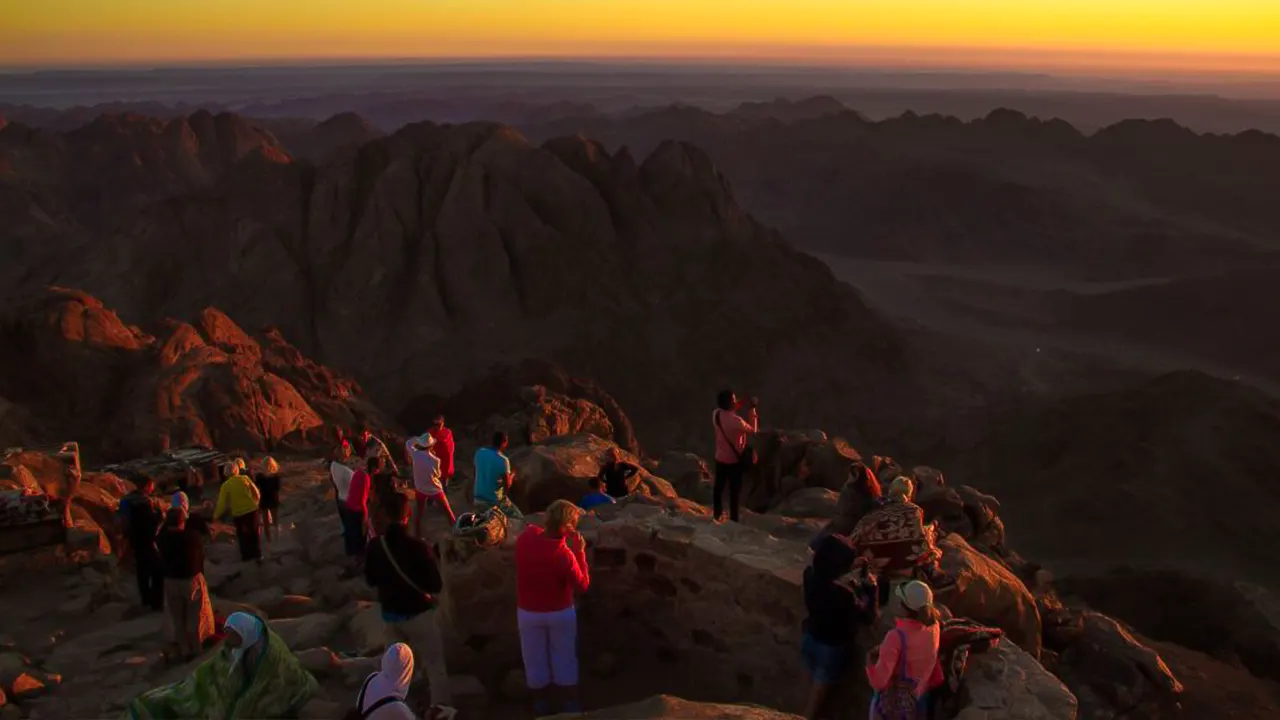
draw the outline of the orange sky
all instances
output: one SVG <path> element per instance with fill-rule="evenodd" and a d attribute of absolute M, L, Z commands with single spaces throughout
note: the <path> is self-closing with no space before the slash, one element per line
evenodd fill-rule
<path fill-rule="evenodd" d="M 0 65 L 101 64 L 338 58 L 607 57 L 766 59 L 801 61 L 871 61 L 898 64 L 1031 68 L 1061 67 L 1227 71 L 1280 73 L 1280 0 L 214 0 L 44 0 L 36 2 L 0 1 Z"/>

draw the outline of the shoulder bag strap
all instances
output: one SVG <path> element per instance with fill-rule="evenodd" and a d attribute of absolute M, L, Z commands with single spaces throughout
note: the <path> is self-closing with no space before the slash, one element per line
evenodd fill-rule
<path fill-rule="evenodd" d="M 379 538 L 382 549 L 389 562 L 400 578 L 412 589 L 427 598 L 431 598 L 432 594 L 421 590 L 409 577 L 403 570 L 396 561 L 388 546 L 385 534 Z"/>
<path fill-rule="evenodd" d="M 720 421 L 722 410 L 717 410 L 715 418 L 716 418 L 716 425 L 721 435 L 725 440 L 727 445 L 740 462 L 742 458 L 742 453 L 737 450 L 733 442 L 729 438 Z"/>

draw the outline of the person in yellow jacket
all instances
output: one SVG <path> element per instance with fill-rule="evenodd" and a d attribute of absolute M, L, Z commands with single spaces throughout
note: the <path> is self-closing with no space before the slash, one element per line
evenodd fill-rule
<path fill-rule="evenodd" d="M 223 472 L 227 476 L 220 489 L 214 513 L 214 521 L 220 520 L 228 514 L 232 519 L 236 533 L 242 560 L 262 560 L 259 515 L 260 492 L 250 478 L 241 473 L 237 463 L 229 462 L 223 465 Z"/>

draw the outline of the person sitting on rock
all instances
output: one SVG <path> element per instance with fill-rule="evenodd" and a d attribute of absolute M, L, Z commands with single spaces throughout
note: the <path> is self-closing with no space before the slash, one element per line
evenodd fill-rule
<path fill-rule="evenodd" d="M 578 503 L 579 508 L 588 511 L 601 505 L 614 504 L 618 501 L 611 494 L 605 491 L 605 482 L 599 477 L 595 477 L 588 480 L 588 486 L 590 490 Z"/>
<path fill-rule="evenodd" d="M 930 691 L 943 684 L 944 674 L 939 662 L 940 616 L 933 604 L 933 593 L 927 585 L 919 581 L 912 581 L 896 587 L 897 600 L 896 625 L 884 637 L 879 647 L 869 652 L 865 663 L 866 673 L 873 691 L 870 716 L 873 720 L 925 720 L 930 717 Z"/>
<path fill-rule="evenodd" d="M 205 640 L 214 634 L 214 617 L 204 573 L 205 558 L 203 537 L 208 527 L 189 518 L 189 500 L 183 492 L 177 492 L 157 540 L 164 576 L 165 635 L 171 659 L 187 662 L 197 657 Z"/>
<path fill-rule="evenodd" d="M 514 482 L 514 476 L 509 459 L 503 452 L 508 445 L 508 438 L 505 432 L 497 431 L 492 438 L 492 446 L 478 449 L 474 457 L 475 472 L 474 491 L 474 503 L 477 514 L 492 508 L 513 519 L 520 519 L 524 516 L 509 498 L 510 490 Z"/>
<path fill-rule="evenodd" d="M 577 690 L 579 675 L 577 652 L 577 620 L 574 595 L 588 591 L 590 580 L 584 540 L 576 530 L 583 511 L 566 500 L 556 500 L 547 510 L 545 528 L 530 524 L 516 541 L 517 616 L 527 685 L 534 695 L 534 712 L 540 717 L 551 713 L 553 686 L 561 697 L 561 712 L 572 713 L 581 711 Z"/>
<path fill-rule="evenodd" d="M 936 544 L 934 527 L 925 524 L 923 510 L 912 502 L 913 486 L 910 478 L 898 477 L 890 486 L 884 501 L 860 519 L 850 534 L 853 545 L 868 562 L 871 570 L 882 582 L 881 598 L 891 600 L 890 590 L 894 586 L 915 578 L 922 570 L 933 575 L 941 554 Z"/>
<path fill-rule="evenodd" d="M 254 560 L 260 562 L 262 557 L 259 521 L 259 510 L 260 494 L 257 488 L 249 478 L 240 473 L 238 463 L 229 462 L 224 465 L 224 472 L 227 476 L 220 489 L 214 512 L 213 519 L 217 521 L 229 516 L 234 526 L 242 560 Z"/>
<path fill-rule="evenodd" d="M 751 398 L 745 419 L 737 413 L 744 405 L 731 390 L 724 390 L 717 394 L 717 408 L 713 413 L 713 431 L 715 439 L 715 477 L 713 489 L 713 513 L 716 523 L 723 520 L 722 500 L 725 488 L 729 490 L 729 519 L 734 522 L 739 522 L 739 500 L 745 472 L 754 462 L 754 451 L 748 447 L 749 438 L 759 430 L 758 403 L 756 398 Z"/>
<path fill-rule="evenodd" d="M 277 532 L 276 522 L 280 501 L 281 480 L 279 464 L 271 457 L 267 456 L 260 461 L 260 471 L 252 478 L 259 491 L 261 499 L 259 505 L 264 537 L 268 544 L 275 539 Z"/>
<path fill-rule="evenodd" d="M 125 540 L 121 560 L 133 555 L 140 597 L 143 606 L 159 612 L 163 607 L 163 570 L 156 540 L 163 518 L 162 510 L 152 495 L 155 489 L 155 480 L 148 476 L 143 476 L 137 480 L 136 488 L 121 499 L 118 510 L 121 537 Z"/>
<path fill-rule="evenodd" d="M 456 517 L 452 509 L 444 488 L 442 467 L 444 462 L 434 453 L 438 442 L 434 436 L 429 433 L 425 433 L 406 442 L 406 449 L 412 468 L 415 493 L 415 505 L 416 509 L 414 523 L 415 535 L 422 538 L 422 523 L 426 504 L 436 504 L 440 506 L 449 520 L 451 526 L 456 523 Z"/>
<path fill-rule="evenodd" d="M 623 461 L 621 451 L 617 448 L 611 448 L 608 453 L 608 458 L 601 468 L 599 478 L 603 481 L 605 492 L 613 498 L 620 499 L 628 496 L 630 492 L 628 481 L 638 473 L 640 468 L 635 465 Z"/>
<path fill-rule="evenodd" d="M 807 616 L 803 624 L 802 656 L 812 682 L 805 713 L 806 720 L 816 720 L 823 715 L 832 688 L 839 682 L 850 662 L 854 640 L 859 626 L 869 624 L 874 620 L 875 606 L 874 582 L 868 581 L 859 586 L 848 580 L 858 556 L 846 538 L 838 535 L 826 535 L 818 542 L 811 566 L 806 568 L 803 579 L 803 590 Z"/>
<path fill-rule="evenodd" d="M 237 611 L 227 618 L 222 649 L 197 666 L 191 674 L 175 683 L 147 691 L 130 702 L 120 720 L 146 720 L 166 718 L 224 718 L 228 720 L 255 720 L 295 718 L 317 690 L 316 680 L 305 670 L 283 640 L 258 617 Z"/>
<path fill-rule="evenodd" d="M 421 539 L 411 536 L 408 531 L 411 508 L 406 496 L 397 493 L 389 509 L 394 522 L 388 525 L 386 532 L 370 544 L 365 561 L 365 575 L 367 583 L 376 589 L 383 619 L 390 636 L 409 645 L 415 657 L 425 664 L 425 673 L 429 682 L 432 706 L 443 709 L 451 704 L 451 696 L 442 638 L 437 615 L 438 594 L 443 590 L 443 582 L 432 547 Z"/>
<path fill-rule="evenodd" d="M 433 420 L 432 426 L 428 430 L 428 434 L 436 441 L 432 452 L 439 459 L 442 482 L 443 487 L 447 489 L 454 476 L 455 470 L 454 458 L 455 452 L 455 443 L 452 431 L 445 425 L 445 417 L 441 414 L 437 414 Z"/>
<path fill-rule="evenodd" d="M 855 461 L 850 468 L 850 477 L 843 485 L 839 494 L 835 515 L 815 537 L 810 544 L 810 548 L 816 550 L 817 545 L 828 535 L 850 536 L 860 520 L 871 511 L 883 504 L 881 487 L 873 472 L 860 461 Z"/>

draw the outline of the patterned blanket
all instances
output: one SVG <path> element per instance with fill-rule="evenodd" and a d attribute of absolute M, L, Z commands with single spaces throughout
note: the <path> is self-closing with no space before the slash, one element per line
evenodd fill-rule
<path fill-rule="evenodd" d="M 295 717 L 317 689 L 317 682 L 302 666 L 280 637 L 268 630 L 267 643 L 262 655 L 249 671 L 232 671 L 229 648 L 224 648 L 200 664 L 190 675 L 176 683 L 151 690 L 133 699 L 121 720 L 260 720 Z"/>
<path fill-rule="evenodd" d="M 936 544 L 935 532 L 932 525 L 925 525 L 923 510 L 917 505 L 907 502 L 888 502 L 876 508 L 861 518 L 851 533 L 851 539 L 860 556 L 869 559 L 873 572 L 891 576 L 908 574 L 918 566 L 935 563 L 941 556 Z"/>

